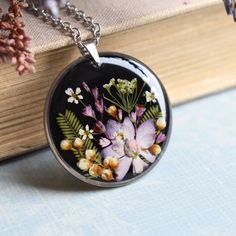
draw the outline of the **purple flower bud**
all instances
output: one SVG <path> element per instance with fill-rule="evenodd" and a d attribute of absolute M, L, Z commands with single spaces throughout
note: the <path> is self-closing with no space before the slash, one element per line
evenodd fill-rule
<path fill-rule="evenodd" d="M 89 105 L 85 107 L 83 111 L 83 115 L 94 118 L 96 118 L 96 116 L 94 111 L 91 106 L 92 105 Z"/>
<path fill-rule="evenodd" d="M 90 89 L 87 84 L 88 83 L 82 82 L 82 85 L 84 89 L 88 92 L 90 92 Z"/>
<path fill-rule="evenodd" d="M 96 100 L 95 102 L 95 106 L 98 112 L 99 111 L 101 113 L 103 113 L 104 109 L 104 103 L 103 99 L 99 99 L 101 100 Z"/>
<path fill-rule="evenodd" d="M 136 105 L 135 109 L 136 107 L 136 113 L 137 117 L 141 117 L 144 113 L 146 109 L 143 105 Z"/>
<path fill-rule="evenodd" d="M 96 121 L 94 128 L 95 133 L 100 134 L 107 132 L 106 131 L 106 129 L 104 125 L 101 121 Z"/>
<path fill-rule="evenodd" d="M 156 141 L 157 143 L 161 143 L 165 141 L 166 139 L 166 135 L 162 133 L 160 133 L 157 138 Z"/>
<path fill-rule="evenodd" d="M 96 101 L 98 98 L 98 94 L 99 96 L 98 92 L 98 88 L 96 86 L 93 90 L 92 88 L 92 93 Z"/>

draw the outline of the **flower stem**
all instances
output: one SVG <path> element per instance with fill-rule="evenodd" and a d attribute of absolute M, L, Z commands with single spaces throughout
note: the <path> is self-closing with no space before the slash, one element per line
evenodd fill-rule
<path fill-rule="evenodd" d="M 79 100 L 84 107 L 86 107 L 86 106 L 82 100 Z"/>
<path fill-rule="evenodd" d="M 124 107 L 120 104 L 108 98 L 104 95 L 103 94 L 104 99 L 105 99 L 112 103 L 113 104 L 117 105 L 119 107 L 125 111 L 126 111 L 126 108 Z"/>
<path fill-rule="evenodd" d="M 144 83 L 137 97 L 136 98 L 135 102 L 133 103 L 136 104 L 144 88 L 146 84 Z"/>

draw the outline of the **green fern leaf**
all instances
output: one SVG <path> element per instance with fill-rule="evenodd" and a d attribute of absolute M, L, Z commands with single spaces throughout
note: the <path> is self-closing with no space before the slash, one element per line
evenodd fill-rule
<path fill-rule="evenodd" d="M 162 117 L 162 113 L 159 110 L 159 109 L 158 105 L 153 105 L 148 109 L 147 109 L 143 116 L 141 120 L 141 123 L 143 123 L 148 120 L 151 119 L 156 120 L 161 117 Z"/>
<path fill-rule="evenodd" d="M 79 135 L 79 130 L 84 128 L 80 121 L 79 120 L 73 112 L 69 110 L 66 110 L 64 114 L 59 113 L 57 118 L 56 119 L 62 133 L 66 139 L 73 140 L 78 137 L 82 138 L 81 137 L 80 133 Z M 101 164 L 102 158 L 101 154 L 98 149 L 94 144 L 92 140 L 88 139 L 87 138 L 84 144 L 84 150 L 93 149 L 96 153 L 97 157 L 96 161 Z M 76 158 L 81 159 L 79 158 L 84 158 L 84 152 L 77 150 L 74 149 L 73 152 Z"/>
<path fill-rule="evenodd" d="M 59 113 L 59 116 L 55 119 L 57 119 L 57 122 L 63 134 L 67 139 L 71 140 L 75 139 L 75 138 L 80 136 L 79 134 L 79 130 L 84 127 L 82 125 L 80 122 L 73 112 L 69 111 L 71 110 L 66 110 L 65 114 L 63 114 Z"/>

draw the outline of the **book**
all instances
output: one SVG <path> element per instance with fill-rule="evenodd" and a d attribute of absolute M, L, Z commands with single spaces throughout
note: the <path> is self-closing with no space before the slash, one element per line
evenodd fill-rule
<path fill-rule="evenodd" d="M 116 51 L 134 56 L 142 61 L 155 71 L 166 87 L 173 105 L 183 103 L 203 96 L 236 86 L 236 67 L 234 63 L 236 53 L 234 47 L 236 40 L 236 27 L 231 18 L 226 15 L 223 4 L 216 4 L 220 1 L 199 1 L 200 5 L 182 4 L 180 8 L 176 7 L 174 12 L 163 15 L 163 10 L 154 16 L 150 16 L 147 9 L 141 21 L 136 18 L 140 15 L 135 13 L 136 21 L 127 17 L 127 26 L 124 20 L 125 16 L 120 17 L 120 24 L 117 16 L 116 20 L 109 25 L 107 21 L 99 47 L 99 51 Z M 33 41 L 33 49 L 36 54 L 36 65 L 37 73 L 22 77 L 18 77 L 12 66 L 6 64 L 0 66 L 0 135 L 1 139 L 0 146 L 0 159 L 2 160 L 47 146 L 44 132 L 43 117 L 45 100 L 50 86 L 62 68 L 80 56 L 79 51 L 68 37 L 63 36 L 49 25 L 42 24 L 40 20 L 27 14 L 26 18 L 31 20 L 29 30 L 35 37 Z M 112 13 L 110 9 L 104 9 L 109 12 L 102 14 L 102 10 L 98 10 L 97 21 L 101 22 L 105 21 L 104 16 Z M 90 7 L 91 1 L 82 1 L 86 12 L 92 12 Z M 143 3 L 142 8 L 145 4 L 150 8 L 146 0 L 138 0 Z M 51 35 L 46 38 L 44 31 L 50 32 L 52 30 Z M 156 7 L 155 12 L 162 1 L 154 1 L 159 3 L 149 11 Z M 111 1 L 113 5 L 119 2 Z M 125 8 L 132 9 L 131 5 Z M 33 27 L 37 23 L 37 28 Z M 85 37 L 86 33 L 82 32 Z"/>

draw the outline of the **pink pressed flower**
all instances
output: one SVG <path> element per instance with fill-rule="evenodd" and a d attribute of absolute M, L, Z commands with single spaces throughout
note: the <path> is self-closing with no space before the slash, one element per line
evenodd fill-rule
<path fill-rule="evenodd" d="M 82 82 L 82 85 L 84 89 L 88 92 L 90 92 L 90 89 L 88 85 L 86 84 L 88 83 Z"/>
<path fill-rule="evenodd" d="M 83 115 L 94 118 L 96 118 L 96 116 L 94 111 L 91 106 L 92 105 L 89 105 L 85 107 L 83 111 Z"/>
<path fill-rule="evenodd" d="M 96 101 L 98 98 L 98 94 L 99 96 L 98 92 L 98 88 L 96 86 L 93 90 L 92 88 L 92 93 Z"/>
<path fill-rule="evenodd" d="M 157 143 L 161 143 L 165 141 L 166 139 L 166 135 L 162 133 L 160 133 L 157 138 L 156 141 Z"/>
<path fill-rule="evenodd" d="M 96 121 L 94 128 L 95 133 L 100 134 L 101 134 L 106 132 L 106 128 L 102 122 L 100 121 Z"/>
<path fill-rule="evenodd" d="M 2 32 L 0 35 L 0 64 L 5 63 L 8 57 L 12 64 L 16 66 L 16 70 L 20 76 L 27 73 L 34 73 L 35 71 L 34 63 L 36 62 L 34 58 L 33 53 L 29 50 L 30 38 L 27 34 L 25 30 L 25 23 L 21 20 L 22 14 L 22 9 L 23 9 L 29 6 L 26 2 L 14 0 L 10 0 L 10 7 L 8 8 L 8 12 L 0 16 L 0 31 Z"/>
<path fill-rule="evenodd" d="M 95 106 L 98 112 L 99 111 L 101 113 L 103 113 L 104 109 L 104 103 L 103 99 L 99 99 L 101 100 L 96 100 L 95 102 Z"/>
<path fill-rule="evenodd" d="M 106 146 L 110 145 L 111 142 L 109 142 L 111 141 L 106 138 L 101 138 L 99 141 L 100 146 L 103 148 L 108 147 Z"/>
<path fill-rule="evenodd" d="M 116 176 L 117 181 L 121 181 L 125 176 L 130 168 L 131 164 L 133 167 L 133 174 L 138 174 L 142 173 L 144 169 L 149 165 L 143 161 L 142 158 L 145 158 L 148 162 L 152 163 L 156 160 L 156 156 L 150 153 L 148 149 L 154 144 L 156 136 L 156 132 L 155 125 L 153 120 L 147 120 L 136 129 L 128 117 L 126 117 L 122 123 L 117 122 L 113 120 L 108 120 L 106 128 L 106 136 L 112 141 L 111 145 L 103 149 L 102 154 L 104 157 L 111 156 L 119 159 L 119 166 L 116 170 L 117 178 Z"/>

